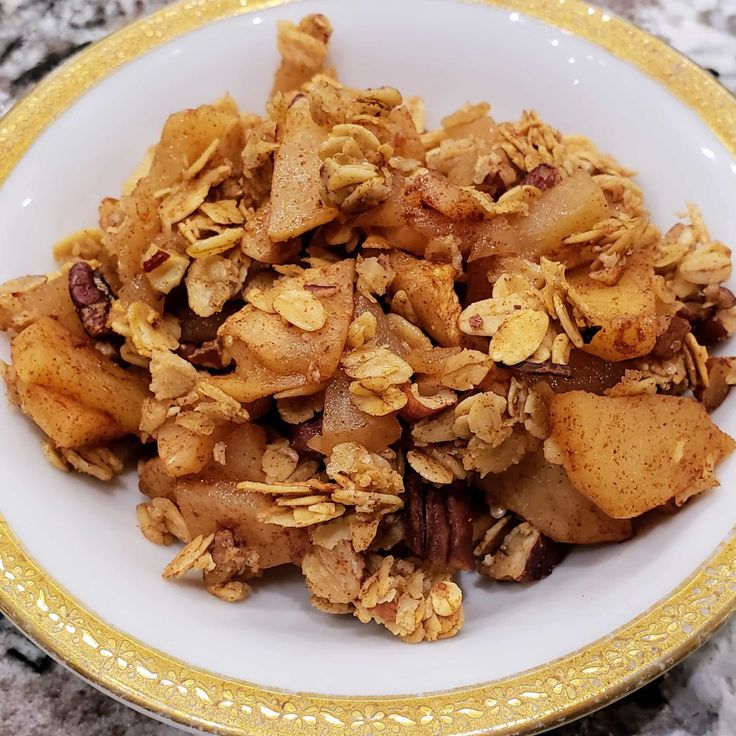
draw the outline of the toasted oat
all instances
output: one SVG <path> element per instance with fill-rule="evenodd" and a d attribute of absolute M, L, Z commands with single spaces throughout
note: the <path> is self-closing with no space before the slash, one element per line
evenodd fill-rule
<path fill-rule="evenodd" d="M 214 584 L 206 586 L 207 591 L 216 597 L 226 602 L 238 602 L 244 600 L 249 597 L 252 591 L 251 587 L 247 583 L 232 580 L 222 584 Z"/>
<path fill-rule="evenodd" d="M 489 354 L 492 360 L 509 365 L 515 365 L 525 360 L 535 353 L 541 344 L 547 332 L 549 325 L 549 317 L 545 312 L 522 309 L 507 317 L 502 323 L 496 332 L 492 340 Z"/>
<path fill-rule="evenodd" d="M 415 449 L 407 452 L 407 462 L 417 473 L 430 482 L 442 485 L 447 485 L 458 479 L 464 478 L 466 474 L 462 464 L 449 453 L 436 446 L 431 446 L 421 450 Z"/>
<path fill-rule="evenodd" d="M 397 559 L 390 555 L 384 558 L 372 555 L 367 560 L 368 567 L 372 574 L 363 582 L 358 599 L 354 603 L 356 616 L 364 623 L 374 620 L 405 641 L 411 643 L 440 639 L 454 636 L 463 625 L 462 592 L 447 576 L 440 574 L 433 575 L 408 561 Z"/>
<path fill-rule="evenodd" d="M 366 258 L 359 256 L 356 262 L 356 272 L 358 276 L 357 289 L 365 293 L 380 296 L 384 296 L 395 275 L 394 271 L 387 257 L 383 254 L 376 257 L 370 257 Z"/>
<path fill-rule="evenodd" d="M 212 534 L 207 536 L 199 535 L 186 545 L 179 553 L 166 567 L 163 572 L 163 577 L 168 579 L 181 577 L 191 570 L 209 570 L 214 569 L 215 565 L 211 556 L 207 551 L 212 543 L 215 535 Z"/>
<path fill-rule="evenodd" d="M 441 380 L 443 385 L 461 391 L 470 390 L 482 382 L 492 365 L 491 360 L 484 354 L 475 350 L 465 349 L 459 354 L 452 356 L 447 360 Z"/>
<path fill-rule="evenodd" d="M 375 336 L 377 322 L 375 316 L 370 312 L 364 312 L 353 320 L 350 325 L 348 330 L 347 343 L 351 348 L 357 348 L 361 347 Z"/>
<path fill-rule="evenodd" d="M 147 539 L 155 544 L 167 546 L 173 543 L 175 539 L 174 535 L 169 532 L 163 518 L 152 513 L 154 510 L 150 504 L 143 503 L 136 506 L 136 513 L 139 527 L 142 533 Z"/>
<path fill-rule="evenodd" d="M 122 453 L 108 447 L 94 447 L 80 448 L 76 450 L 64 448 L 54 448 L 48 441 L 44 446 L 44 453 L 51 463 L 57 467 L 64 465 L 64 469 L 72 469 L 84 474 L 89 475 L 103 481 L 109 481 L 124 470 L 124 462 Z"/>
<path fill-rule="evenodd" d="M 181 330 L 179 323 L 174 317 L 168 315 L 162 316 L 148 305 L 142 302 L 134 301 L 125 307 L 120 301 L 115 301 L 112 306 L 110 313 L 110 324 L 113 331 L 130 340 L 130 347 L 140 356 L 144 358 L 151 358 L 154 351 L 163 351 L 174 350 L 178 347 Z"/>
<path fill-rule="evenodd" d="M 508 123 L 494 119 L 486 102 L 466 105 L 427 132 L 423 102 L 389 87 L 358 89 L 338 83 L 326 57 L 332 28 L 323 15 L 277 24 L 281 62 L 264 115 L 242 114 L 231 97 L 172 118 L 116 199 L 105 197 L 100 206 L 100 230 L 80 230 L 53 248 L 60 271 L 0 284 L 0 328 L 14 334 L 13 365 L 0 364 L 10 399 L 54 438 L 43 440 L 43 453 L 56 468 L 109 480 L 122 471 L 128 453 L 143 453 L 141 487 L 150 498 L 135 509 L 142 535 L 157 544 L 187 544 L 163 572 L 170 579 L 198 569 L 209 593 L 230 603 L 250 596 L 250 582 L 276 560 L 300 564 L 315 608 L 379 623 L 409 643 L 453 636 L 463 624 L 462 592 L 442 567 L 489 570 L 506 536 L 545 543 L 541 533 L 494 503 L 492 478 L 520 463 L 516 492 L 537 481 L 526 472 L 542 459 L 565 468 L 570 482 L 584 497 L 588 491 L 563 450 L 563 395 L 568 387 L 618 397 L 664 394 L 672 407 L 691 391 L 709 412 L 722 404 L 736 378 L 731 359 L 709 356 L 710 349 L 736 333 L 736 296 L 722 284 L 731 276 L 731 251 L 709 233 L 695 205 L 663 236 L 653 224 L 633 174 L 583 138 L 564 136 L 531 111 Z M 183 485 L 195 480 L 227 506 L 230 493 L 233 513 L 217 513 L 215 534 L 194 537 L 177 502 Z M 59 345 L 24 345 L 24 331 L 49 318 L 70 335 Z M 675 498 L 676 505 L 714 481 L 713 466 L 730 445 L 724 435 L 721 448 L 703 449 L 702 478 Z M 673 438 L 666 460 L 691 472 L 687 441 Z M 495 571 L 500 578 L 525 579 L 520 570 Z M 233 512 L 242 501 L 256 518 Z M 267 551 L 258 544 L 259 533 L 273 540 Z M 261 479 L 233 483 L 234 474 Z M 566 512 L 553 503 L 550 519 Z"/>
<path fill-rule="evenodd" d="M 197 210 L 204 202 L 211 188 L 221 183 L 232 173 L 229 165 L 221 165 L 214 169 L 203 173 L 197 177 L 183 182 L 164 196 L 159 206 L 159 210 L 162 222 L 169 227 L 179 222 Z"/>
<path fill-rule="evenodd" d="M 273 299 L 273 309 L 284 319 L 291 324 L 305 331 L 310 332 L 323 328 L 327 318 L 326 310 L 318 298 L 305 289 L 284 289 L 279 291 Z"/>
<path fill-rule="evenodd" d="M 277 409 L 282 419 L 289 424 L 296 425 L 306 422 L 313 418 L 317 413 L 322 411 L 324 402 L 324 394 L 320 392 L 311 395 L 281 398 L 277 399 L 276 404 Z"/>
<path fill-rule="evenodd" d="M 299 462 L 299 456 L 297 452 L 290 447 L 288 440 L 284 439 L 279 439 L 267 445 L 261 461 L 263 470 L 266 476 L 266 483 L 276 483 L 286 481 L 295 471 Z"/>

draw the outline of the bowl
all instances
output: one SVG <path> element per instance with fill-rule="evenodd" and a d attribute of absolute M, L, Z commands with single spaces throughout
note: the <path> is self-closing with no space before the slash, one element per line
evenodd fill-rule
<path fill-rule="evenodd" d="M 54 657 L 106 692 L 158 718 L 215 734 L 407 734 L 532 733 L 586 713 L 645 683 L 691 651 L 721 624 L 736 604 L 735 461 L 720 466 L 721 486 L 626 544 L 575 550 L 550 578 L 530 586 L 487 586 L 474 579 L 465 580 L 467 624 L 458 637 L 431 645 L 405 646 L 379 629 L 312 611 L 301 578 L 284 573 L 269 577 L 246 604 L 227 606 L 192 586 L 164 582 L 159 574 L 172 552 L 149 544 L 136 529 L 134 507 L 140 500 L 132 475 L 107 485 L 60 473 L 43 460 L 37 431 L 20 414 L 1 409 L 3 480 L 0 490 L 0 609 Z M 52 269 L 50 246 L 66 233 L 95 224 L 98 200 L 115 194 L 172 111 L 214 100 L 229 90 L 245 110 L 262 110 L 277 62 L 275 23 L 317 11 L 326 13 L 336 29 L 331 49 L 342 79 L 357 86 L 393 85 L 426 99 L 431 123 L 470 100 L 490 100 L 496 118 L 512 119 L 529 107 L 563 131 L 584 134 L 637 171 L 656 224 L 666 227 L 690 200 L 699 203 L 716 238 L 736 244 L 732 202 L 736 200 L 736 101 L 706 73 L 662 43 L 621 20 L 575 0 L 505 0 L 465 3 L 454 0 L 280 1 L 196 0 L 172 5 L 85 50 L 44 81 L 0 122 L 0 240 L 3 244 L 0 279 Z M 729 399 L 714 417 L 722 428 L 736 434 L 735 402 Z"/>

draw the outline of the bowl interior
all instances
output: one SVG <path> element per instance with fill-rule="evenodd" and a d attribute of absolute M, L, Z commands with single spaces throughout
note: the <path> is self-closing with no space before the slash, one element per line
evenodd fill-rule
<path fill-rule="evenodd" d="M 67 233 L 96 223 L 96 207 L 102 196 L 114 196 L 172 111 L 212 101 L 228 90 L 245 110 L 262 111 L 276 64 L 275 23 L 280 18 L 296 19 L 309 12 L 326 12 L 334 25 L 333 54 L 343 81 L 360 86 L 391 85 L 425 98 L 432 124 L 467 101 L 490 100 L 496 119 L 512 119 L 529 107 L 565 132 L 586 135 L 637 171 L 656 223 L 667 228 L 689 200 L 699 202 L 715 237 L 736 245 L 736 222 L 731 214 L 736 195 L 736 163 L 702 121 L 653 80 L 589 42 L 512 12 L 449 0 L 374 0 L 370 2 L 306 1 L 210 24 L 132 62 L 90 90 L 41 135 L 0 190 L 0 279 L 53 269 L 50 246 Z M 107 486 L 53 470 L 42 457 L 38 434 L 26 419 L 0 407 L 4 480 L 0 487 L 0 511 L 35 560 L 79 601 L 117 629 L 189 664 L 265 686 L 340 695 L 379 695 L 436 691 L 502 678 L 575 651 L 632 619 L 669 593 L 705 561 L 730 531 L 736 517 L 735 462 L 726 462 L 720 471 L 722 486 L 627 544 L 575 551 L 547 580 L 532 586 L 490 586 L 474 576 L 465 578 L 466 626 L 459 637 L 432 645 L 406 647 L 375 626 L 364 626 L 346 617 L 331 617 L 312 610 L 300 577 L 280 572 L 266 577 L 244 605 L 224 605 L 193 584 L 163 582 L 160 572 L 174 551 L 149 544 L 136 529 L 134 506 L 140 499 L 132 476 Z M 736 434 L 736 419 L 730 401 L 715 415 L 722 428 Z"/>

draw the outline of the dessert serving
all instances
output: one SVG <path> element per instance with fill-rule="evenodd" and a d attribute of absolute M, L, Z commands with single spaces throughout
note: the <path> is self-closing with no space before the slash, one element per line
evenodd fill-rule
<path fill-rule="evenodd" d="M 409 643 L 456 635 L 463 623 L 462 593 L 454 574 L 473 570 L 491 580 L 524 583 L 548 576 L 571 546 L 623 541 L 633 536 L 640 516 L 673 514 L 694 496 L 717 485 L 715 467 L 735 445 L 709 418 L 736 381 L 736 361 L 708 353 L 736 332 L 736 298 L 723 284 L 731 275 L 731 251 L 710 235 L 695 205 L 664 234 L 652 224 L 633 173 L 583 139 L 562 134 L 528 111 L 516 122 L 496 122 L 487 103 L 469 104 L 427 129 L 423 102 L 389 87 L 356 90 L 340 82 L 327 57 L 331 27 L 325 16 L 313 15 L 279 27 L 280 64 L 265 115 L 241 114 L 232 98 L 173 114 L 118 197 L 101 200 L 99 228 L 77 232 L 56 245 L 57 273 L 19 278 L 0 286 L 0 326 L 12 334 L 12 363 L 3 367 L 10 400 L 42 429 L 44 454 L 55 466 L 109 480 L 135 460 L 146 501 L 136 508 L 140 530 L 152 543 L 184 545 L 162 574 L 168 579 L 199 574 L 207 591 L 228 602 L 246 599 L 267 569 L 285 564 L 300 568 L 316 609 L 380 624 Z"/>

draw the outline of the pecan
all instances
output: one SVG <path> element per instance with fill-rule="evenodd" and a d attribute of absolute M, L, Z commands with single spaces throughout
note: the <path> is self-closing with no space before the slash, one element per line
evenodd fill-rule
<path fill-rule="evenodd" d="M 530 524 L 524 521 L 509 532 L 496 552 L 485 556 L 478 567 L 479 572 L 493 579 L 520 582 L 538 581 L 549 575 L 554 568 L 563 558 L 566 550 L 565 546 L 551 540 Z"/>
<path fill-rule="evenodd" d="M 455 570 L 472 570 L 475 564 L 473 556 L 473 529 L 470 503 L 466 491 L 459 489 L 447 491 L 437 489 L 424 483 L 418 475 L 412 473 L 406 478 L 405 501 L 405 541 L 410 550 L 418 557 L 426 560 L 433 568 Z"/>
<path fill-rule="evenodd" d="M 205 368 L 216 369 L 221 369 L 226 367 L 221 349 L 217 340 L 211 340 L 198 345 L 190 343 L 182 343 L 177 351 L 178 355 L 196 366 Z"/>
<path fill-rule="evenodd" d="M 560 181 L 559 172 L 557 168 L 548 164 L 540 164 L 527 174 L 521 183 L 523 185 L 534 186 L 542 191 L 546 191 L 556 185 Z"/>
<path fill-rule="evenodd" d="M 708 347 L 714 346 L 726 340 L 729 336 L 728 330 L 725 324 L 716 314 L 700 322 L 693 324 L 693 333 L 699 344 Z"/>
<path fill-rule="evenodd" d="M 181 324 L 181 342 L 199 344 L 216 339 L 218 329 L 227 318 L 243 307 L 242 302 L 227 302 L 220 312 L 209 317 L 201 317 L 197 315 L 188 307 L 183 307 L 177 314 Z"/>
<path fill-rule="evenodd" d="M 456 404 L 457 402 L 457 396 L 451 391 L 447 390 L 443 390 L 431 396 L 422 396 L 419 392 L 418 384 L 406 384 L 400 387 L 403 392 L 407 397 L 407 402 L 400 412 L 401 418 L 410 421 L 421 419 L 438 413 Z"/>
<path fill-rule="evenodd" d="M 666 331 L 659 337 L 651 353 L 654 357 L 668 360 L 672 358 L 681 351 L 685 337 L 691 330 L 691 325 L 684 317 L 674 316 L 671 320 Z"/>
<path fill-rule="evenodd" d="M 318 415 L 312 419 L 290 427 L 290 446 L 302 456 L 316 455 L 320 457 L 308 444 L 310 440 L 317 436 L 321 435 L 323 419 L 322 415 Z"/>
<path fill-rule="evenodd" d="M 432 567 L 443 567 L 447 564 L 449 552 L 450 531 L 446 505 L 440 491 L 433 487 L 428 487 L 425 492 L 424 504 L 425 508 L 425 529 L 427 554 L 426 558 Z"/>
<path fill-rule="evenodd" d="M 110 286 L 101 272 L 92 268 L 89 264 L 83 261 L 79 261 L 72 266 L 69 272 L 69 293 L 75 309 L 86 332 L 90 337 L 97 338 L 111 333 L 107 321 L 114 295 Z"/>
<path fill-rule="evenodd" d="M 716 306 L 720 309 L 729 309 L 736 306 L 736 296 L 728 288 L 720 286 L 718 289 L 716 300 Z"/>
<path fill-rule="evenodd" d="M 150 257 L 143 261 L 142 268 L 145 273 L 149 273 L 165 262 L 170 258 L 170 254 L 168 252 L 159 249 L 153 253 Z"/>
<path fill-rule="evenodd" d="M 450 530 L 448 564 L 451 569 L 466 570 L 474 570 L 475 562 L 473 555 L 473 520 L 470 503 L 466 495 L 452 494 L 447 497 L 447 511 Z"/>
<path fill-rule="evenodd" d="M 406 480 L 404 501 L 405 525 L 405 540 L 408 547 L 414 554 L 423 559 L 427 553 L 424 501 L 424 496 L 422 492 L 422 484 L 417 475 L 411 473 Z"/>
<path fill-rule="evenodd" d="M 705 320 L 712 314 L 712 310 L 702 304 L 695 302 L 684 302 L 682 306 L 677 313 L 677 316 L 685 319 L 692 324 Z"/>
<path fill-rule="evenodd" d="M 474 550 L 474 555 L 481 557 L 495 554 L 500 548 L 505 538 L 515 526 L 521 522 L 511 514 L 504 513 L 499 519 L 495 520 L 485 532 L 482 538 L 478 543 Z"/>
<path fill-rule="evenodd" d="M 712 411 L 720 406 L 727 397 L 733 385 L 736 381 L 736 358 L 710 357 L 707 362 L 709 382 L 707 387 L 700 386 L 694 389 L 695 397 L 702 402 L 707 411 Z"/>

